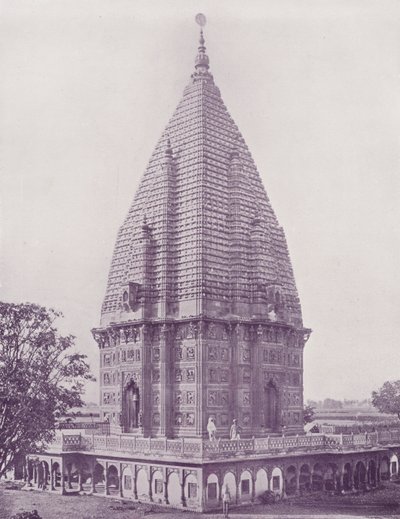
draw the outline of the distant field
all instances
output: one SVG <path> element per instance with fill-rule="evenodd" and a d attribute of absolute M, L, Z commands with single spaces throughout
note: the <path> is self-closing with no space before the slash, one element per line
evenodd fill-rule
<path fill-rule="evenodd" d="M 371 410 L 352 408 L 350 409 L 319 409 L 315 410 L 315 421 L 327 420 L 330 424 L 334 420 L 340 420 L 341 424 L 344 421 L 348 421 L 352 423 L 357 422 L 380 422 L 395 423 L 399 421 L 396 415 L 383 414 L 374 409 Z"/>

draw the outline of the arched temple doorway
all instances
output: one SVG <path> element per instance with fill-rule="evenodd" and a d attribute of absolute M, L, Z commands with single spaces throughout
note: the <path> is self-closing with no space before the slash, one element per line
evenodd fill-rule
<path fill-rule="evenodd" d="M 381 480 L 389 480 L 390 478 L 390 469 L 389 458 L 386 456 L 385 456 L 381 459 L 380 466 L 380 476 Z"/>
<path fill-rule="evenodd" d="M 320 463 L 316 463 L 313 468 L 311 478 L 311 487 L 313 491 L 319 491 L 323 490 L 324 480 L 324 474 L 322 465 Z"/>
<path fill-rule="evenodd" d="M 286 471 L 286 483 L 285 487 L 286 493 L 288 496 L 293 495 L 296 493 L 296 486 L 297 472 L 296 467 L 292 465 L 292 466 L 288 467 Z"/>
<path fill-rule="evenodd" d="M 139 420 L 140 406 L 140 400 L 139 389 L 137 385 L 132 378 L 125 387 L 124 394 L 124 420 L 125 428 L 126 432 L 132 432 L 140 426 Z"/>
<path fill-rule="evenodd" d="M 276 386 L 274 382 L 270 381 L 264 388 L 264 403 L 265 423 L 265 427 L 273 431 L 277 429 L 278 425 L 278 391 Z"/>
<path fill-rule="evenodd" d="M 343 469 L 343 490 L 348 491 L 352 490 L 352 469 L 350 463 L 346 463 Z"/>
<path fill-rule="evenodd" d="M 108 494 L 112 495 L 116 495 L 118 493 L 119 487 L 120 482 L 119 479 L 118 469 L 114 465 L 110 465 L 107 470 L 107 478 L 106 483 L 108 491 Z"/>
<path fill-rule="evenodd" d="M 99 493 L 104 493 L 105 491 L 105 473 L 104 468 L 101 464 L 97 463 L 95 464 L 93 471 L 93 484 L 94 492 Z"/>
<path fill-rule="evenodd" d="M 303 464 L 300 468 L 299 483 L 299 487 L 300 493 L 309 492 L 311 491 L 311 473 L 310 468 L 308 464 Z"/>
<path fill-rule="evenodd" d="M 365 488 L 367 472 L 366 468 L 363 462 L 359 461 L 356 465 L 353 478 L 354 483 L 354 487 L 358 490 L 364 490 Z"/>
<path fill-rule="evenodd" d="M 377 470 L 375 461 L 374 460 L 370 460 L 368 464 L 367 473 L 367 480 L 368 484 L 374 487 L 376 486 L 377 478 L 376 479 L 377 474 Z"/>

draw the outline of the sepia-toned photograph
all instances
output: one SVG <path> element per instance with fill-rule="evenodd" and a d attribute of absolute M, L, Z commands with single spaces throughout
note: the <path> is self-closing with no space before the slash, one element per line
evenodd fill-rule
<path fill-rule="evenodd" d="M 279 518 L 400 518 L 400 37 L 400 3 L 393 0 L 0 0 L 0 519 Z"/>

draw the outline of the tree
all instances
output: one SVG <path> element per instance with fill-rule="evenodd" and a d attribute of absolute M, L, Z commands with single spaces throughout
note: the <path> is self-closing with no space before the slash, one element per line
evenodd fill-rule
<path fill-rule="evenodd" d="M 341 401 L 330 398 L 326 398 L 323 402 L 322 404 L 322 408 L 325 409 L 342 409 L 343 405 L 343 404 Z"/>
<path fill-rule="evenodd" d="M 313 406 L 309 405 L 305 405 L 304 408 L 303 413 L 303 417 L 304 425 L 308 423 L 311 423 L 314 419 L 315 412 L 315 408 Z"/>
<path fill-rule="evenodd" d="M 400 420 L 400 380 L 391 382 L 387 380 L 381 388 L 376 391 L 372 391 L 372 405 L 378 409 L 381 413 L 396 414 Z"/>
<path fill-rule="evenodd" d="M 71 351 L 74 345 L 74 336 L 61 336 L 55 327 L 56 319 L 62 317 L 62 313 L 33 304 L 12 304 L 0 302 L 0 478 L 10 468 L 16 455 L 39 450 L 54 439 L 56 420 L 73 407 L 79 407 L 83 405 L 82 397 L 85 380 L 94 380 L 89 370 L 85 355 Z"/>

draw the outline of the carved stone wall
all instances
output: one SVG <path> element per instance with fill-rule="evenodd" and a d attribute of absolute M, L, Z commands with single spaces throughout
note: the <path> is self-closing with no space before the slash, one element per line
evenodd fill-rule
<path fill-rule="evenodd" d="M 187 436 L 203 436 L 207 434 L 206 428 L 209 417 L 214 417 L 219 436 L 227 436 L 233 419 L 237 419 L 244 436 L 257 436 L 284 431 L 302 433 L 302 363 L 305 332 L 281 323 L 267 324 L 242 323 L 211 320 L 195 320 L 167 323 L 151 323 L 132 325 L 116 325 L 94 333 L 100 349 L 101 366 L 100 371 L 102 417 L 123 429 L 126 422 L 124 415 L 124 389 L 131 380 L 139 390 L 141 419 L 137 434 L 174 437 Z M 276 400 L 274 425 L 268 424 L 267 415 L 271 411 L 268 400 L 273 393 Z"/>

